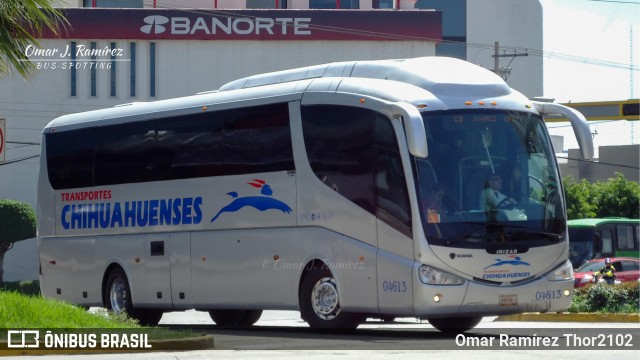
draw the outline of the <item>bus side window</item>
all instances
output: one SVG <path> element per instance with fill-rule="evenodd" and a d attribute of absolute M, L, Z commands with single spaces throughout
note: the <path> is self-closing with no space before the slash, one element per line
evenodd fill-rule
<path fill-rule="evenodd" d="M 309 163 L 313 172 L 323 184 L 336 191 L 350 201 L 371 214 L 375 213 L 373 184 L 374 168 L 373 155 L 374 111 L 346 106 L 328 105 L 311 105 L 301 107 L 303 135 L 306 150 Z"/>
<path fill-rule="evenodd" d="M 303 135 L 308 159 L 312 170 L 320 181 L 363 209 L 375 215 L 383 221 L 403 233 L 411 236 L 411 220 L 408 193 L 397 140 L 392 124 L 387 117 L 371 110 L 361 108 L 335 105 L 310 105 L 301 107 Z"/>
<path fill-rule="evenodd" d="M 600 256 L 612 256 L 613 254 L 613 244 L 612 231 L 610 230 L 604 230 L 601 232 L 602 246 L 602 255 Z"/>
<path fill-rule="evenodd" d="M 617 249 L 624 250 L 629 250 L 634 249 L 634 242 L 633 225 L 618 225 L 616 229 L 617 231 Z"/>

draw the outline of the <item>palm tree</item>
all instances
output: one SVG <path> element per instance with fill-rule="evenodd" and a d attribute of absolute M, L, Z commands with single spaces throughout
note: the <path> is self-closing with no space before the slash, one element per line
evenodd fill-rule
<path fill-rule="evenodd" d="M 43 31 L 47 29 L 57 36 L 64 25 L 68 23 L 60 11 L 52 7 L 49 0 L 0 0 L 0 77 L 10 72 L 12 65 L 25 79 L 36 70 L 35 64 L 29 62 L 24 50 L 30 44 L 40 46 L 36 38 L 42 35 Z"/>

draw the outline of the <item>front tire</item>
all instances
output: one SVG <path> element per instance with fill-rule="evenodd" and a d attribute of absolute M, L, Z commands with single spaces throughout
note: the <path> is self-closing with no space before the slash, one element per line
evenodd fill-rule
<path fill-rule="evenodd" d="M 103 303 L 106 309 L 114 312 L 118 314 L 124 313 L 129 317 L 137 320 L 140 325 L 147 326 L 154 326 L 158 324 L 162 317 L 163 313 L 161 310 L 151 309 L 136 309 L 133 307 L 130 289 L 126 275 L 122 269 L 118 267 L 110 271 L 107 277 L 103 291 Z"/>
<path fill-rule="evenodd" d="M 339 295 L 337 285 L 335 279 L 329 270 L 323 267 L 314 266 L 305 277 L 302 283 L 299 296 L 299 300 L 301 315 L 302 319 L 308 323 L 311 328 L 322 329 L 355 329 L 363 319 L 357 314 L 343 312 L 339 302 Z"/>
<path fill-rule="evenodd" d="M 437 329 L 443 332 L 448 333 L 461 333 L 473 329 L 482 319 L 482 315 L 477 317 L 458 317 L 440 318 L 428 319 L 429 323 Z"/>

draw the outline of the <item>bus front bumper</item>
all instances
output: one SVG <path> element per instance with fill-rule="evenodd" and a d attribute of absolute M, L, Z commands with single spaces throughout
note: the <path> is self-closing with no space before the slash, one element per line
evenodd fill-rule
<path fill-rule="evenodd" d="M 527 312 L 549 312 L 564 311 L 571 306 L 573 294 L 573 280 L 551 281 L 541 277 L 530 282 L 513 286 L 495 286 L 477 282 L 469 281 L 462 285 L 453 286 L 435 285 L 426 285 L 418 280 L 416 285 L 415 312 L 421 316 L 432 317 L 465 316 L 487 316 L 511 314 Z"/>

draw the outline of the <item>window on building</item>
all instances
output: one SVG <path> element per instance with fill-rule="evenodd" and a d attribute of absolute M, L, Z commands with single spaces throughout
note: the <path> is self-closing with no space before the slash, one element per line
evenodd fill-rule
<path fill-rule="evenodd" d="M 96 42 L 91 42 L 90 45 L 91 54 L 90 57 L 91 61 L 90 78 L 90 97 L 97 97 L 97 65 L 95 51 L 96 53 Z"/>
<path fill-rule="evenodd" d="M 111 67 L 110 72 L 110 96 L 115 97 L 116 95 L 116 63 L 117 65 L 116 56 L 116 43 L 111 41 L 110 46 L 111 51 L 110 60 Z"/>
<path fill-rule="evenodd" d="M 156 43 L 151 41 L 149 51 L 149 62 L 150 60 L 149 69 L 149 97 L 156 97 Z"/>
<path fill-rule="evenodd" d="M 70 87 L 70 95 L 73 97 L 77 96 L 77 78 L 76 59 L 77 43 L 72 41 L 70 45 L 71 57 L 70 82 L 71 82 Z"/>
<path fill-rule="evenodd" d="M 309 8 L 312 9 L 334 9 L 338 8 L 338 0 L 309 0 Z"/>
<path fill-rule="evenodd" d="M 312 9 L 359 9 L 359 0 L 309 0 L 309 8 Z"/>
<path fill-rule="evenodd" d="M 130 96 L 135 98 L 136 94 L 136 43 L 131 43 L 130 46 Z"/>
<path fill-rule="evenodd" d="M 339 4 L 338 8 L 341 9 L 360 9 L 359 0 L 338 0 Z"/>
<path fill-rule="evenodd" d="M 372 3 L 372 8 L 377 9 L 393 9 L 394 7 L 394 1 L 392 0 L 373 0 Z"/>
<path fill-rule="evenodd" d="M 249 9 L 270 9 L 281 8 L 285 8 L 287 7 L 283 7 L 282 0 L 246 0 L 246 8 Z M 283 5 L 286 6 L 286 3 Z"/>
<path fill-rule="evenodd" d="M 83 7 L 87 7 L 112 8 L 144 8 L 143 0 L 83 0 Z"/>

